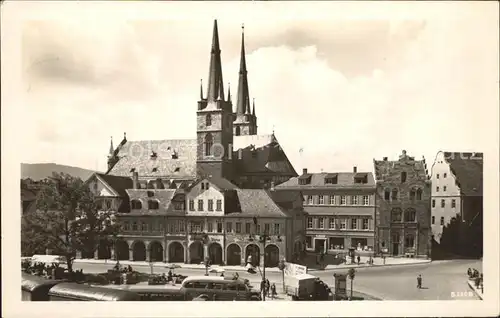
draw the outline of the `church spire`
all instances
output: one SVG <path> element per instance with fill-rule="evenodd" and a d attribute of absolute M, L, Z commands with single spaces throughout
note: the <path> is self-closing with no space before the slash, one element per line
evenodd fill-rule
<path fill-rule="evenodd" d="M 109 153 L 109 156 L 113 156 L 114 152 L 114 149 L 112 135 L 111 138 Z"/>
<path fill-rule="evenodd" d="M 255 116 L 255 98 L 253 98 L 253 104 L 252 115 Z"/>
<path fill-rule="evenodd" d="M 200 100 L 203 100 L 203 81 L 204 80 L 200 79 Z"/>
<path fill-rule="evenodd" d="M 242 25 L 242 36 L 241 49 L 240 64 L 239 77 L 237 99 L 237 105 L 236 109 L 237 115 L 241 115 L 245 114 L 250 113 L 249 93 L 248 86 L 247 74 L 246 63 L 245 51 L 244 36 L 244 25 Z"/>
<path fill-rule="evenodd" d="M 217 20 L 214 20 L 213 34 L 209 72 L 208 88 L 207 97 L 208 102 L 213 102 L 219 99 L 224 100 L 223 82 L 221 61 L 219 39 L 218 33 Z"/>
<path fill-rule="evenodd" d="M 228 102 L 231 102 L 231 94 L 230 87 L 230 83 L 228 83 Z"/>

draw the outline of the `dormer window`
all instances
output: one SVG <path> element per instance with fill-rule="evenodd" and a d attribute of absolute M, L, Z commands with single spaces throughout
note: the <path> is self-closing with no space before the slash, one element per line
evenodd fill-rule
<path fill-rule="evenodd" d="M 309 174 L 303 174 L 302 176 L 298 177 L 299 185 L 305 185 L 310 184 L 311 180 L 311 177 L 313 177 Z"/>
<path fill-rule="evenodd" d="M 325 184 L 336 184 L 338 183 L 338 179 L 337 174 L 327 174 L 325 177 Z"/>
<path fill-rule="evenodd" d="M 172 159 L 178 159 L 178 157 L 177 152 L 173 151 L 175 152 L 171 155 Z"/>
<path fill-rule="evenodd" d="M 157 167 L 153 167 L 155 168 L 152 168 L 152 172 L 157 172 L 158 171 Z"/>
<path fill-rule="evenodd" d="M 356 173 L 354 177 L 354 183 L 359 184 L 366 184 L 368 181 L 368 177 L 366 173 Z"/>

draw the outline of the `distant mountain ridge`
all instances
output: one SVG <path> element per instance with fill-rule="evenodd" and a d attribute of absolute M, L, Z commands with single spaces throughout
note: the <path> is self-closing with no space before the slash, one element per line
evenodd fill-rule
<path fill-rule="evenodd" d="M 53 172 L 69 174 L 75 177 L 78 177 L 85 181 L 96 171 L 71 166 L 63 165 L 52 163 L 37 163 L 31 164 L 21 163 L 21 178 L 23 179 L 30 178 L 35 181 L 41 180 L 53 175 Z"/>

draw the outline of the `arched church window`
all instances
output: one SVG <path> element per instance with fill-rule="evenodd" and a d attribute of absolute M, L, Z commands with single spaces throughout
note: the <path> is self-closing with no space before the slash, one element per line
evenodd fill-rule
<path fill-rule="evenodd" d="M 235 135 L 238 136 L 241 134 L 241 131 L 239 126 L 236 126 L 235 131 Z"/>
<path fill-rule="evenodd" d="M 212 149 L 213 145 L 213 138 L 211 134 L 209 132 L 205 137 L 205 155 L 210 157 Z"/>
<path fill-rule="evenodd" d="M 206 126 L 211 126 L 212 123 L 211 114 L 207 114 L 205 119 L 206 121 Z"/>

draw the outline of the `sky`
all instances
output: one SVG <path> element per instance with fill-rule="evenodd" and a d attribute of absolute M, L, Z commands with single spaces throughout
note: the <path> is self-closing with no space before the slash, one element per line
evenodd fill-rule
<path fill-rule="evenodd" d="M 361 18 L 351 19 L 338 13 L 330 15 L 319 9 L 316 16 L 310 10 L 303 14 L 277 15 L 285 6 L 253 7 L 251 13 L 236 9 L 230 12 L 213 8 L 224 4 L 212 4 L 210 14 L 173 16 L 168 7 L 159 7 L 155 15 L 135 15 L 117 9 L 111 14 L 66 14 L 59 8 L 58 19 L 41 18 L 23 23 L 21 45 L 23 102 L 20 107 L 28 131 L 20 137 L 24 146 L 21 161 L 27 163 L 50 162 L 104 171 L 111 135 L 116 146 L 126 133 L 129 140 L 195 138 L 196 108 L 200 93 L 200 80 L 207 84 L 213 22 L 216 17 L 218 21 L 225 90 L 230 82 L 234 108 L 237 90 L 241 29 L 244 22 L 250 97 L 255 99 L 260 135 L 273 132 L 297 171 L 351 171 L 354 165 L 361 171 L 373 171 L 373 158 L 380 160 L 384 157 L 396 160 L 403 149 L 411 156 L 432 163 L 438 151 L 487 151 L 492 149 L 491 137 L 498 135 L 498 124 L 491 126 L 491 117 L 498 118 L 498 18 L 492 7 L 455 2 L 447 6 L 412 9 L 409 5 L 405 12 L 414 11 L 410 18 L 366 13 Z"/>

